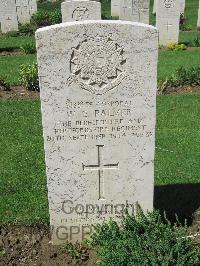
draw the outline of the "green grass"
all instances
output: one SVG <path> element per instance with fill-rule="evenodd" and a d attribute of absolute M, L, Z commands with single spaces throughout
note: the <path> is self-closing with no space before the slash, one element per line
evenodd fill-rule
<path fill-rule="evenodd" d="M 48 221 L 48 212 L 45 171 L 43 149 L 42 133 L 40 109 L 39 101 L 29 101 L 0 101 L 0 107 L 1 119 L 0 121 L 1 129 L 0 140 L 1 144 L 0 177 L 1 175 L 0 184 L 1 205 L 0 208 L 0 223 L 14 222 L 27 224 L 31 223 L 46 222 Z"/>
<path fill-rule="evenodd" d="M 158 81 L 163 80 L 167 77 L 171 76 L 176 70 L 178 68 L 181 66 L 185 66 L 183 67 L 188 68 L 195 66 L 200 66 L 200 50 L 186 50 L 184 51 L 163 51 L 159 53 L 158 70 Z"/>
<path fill-rule="evenodd" d="M 0 140 L 1 144 L 0 155 L 0 223 L 21 223 L 25 224 L 42 223 L 48 223 L 48 208 L 43 145 L 40 106 L 39 101 L 18 100 L 6 101 L 1 100 L 0 107 L 1 118 L 0 123 L 1 131 Z M 192 95 L 159 96 L 157 102 L 157 123 L 155 173 L 155 181 L 156 185 L 178 186 L 176 184 L 188 186 L 195 184 L 196 189 L 200 185 L 199 172 L 200 155 L 198 147 L 200 146 L 200 125 L 198 122 L 200 115 L 200 94 Z M 161 199 L 165 204 L 170 200 L 169 193 L 161 193 Z M 178 198 L 171 205 L 167 205 L 168 209 L 177 207 Z M 193 200 L 198 203 L 197 197 L 187 191 L 184 195 L 186 200 L 186 194 L 193 195 Z M 176 193 L 182 192 L 181 188 Z M 159 206 L 157 198 L 156 206 Z M 189 206 L 191 211 L 193 206 Z M 186 207 L 185 203 L 182 208 Z"/>
<path fill-rule="evenodd" d="M 3 78 L 7 83 L 18 85 L 19 83 L 18 78 L 19 80 L 19 71 L 20 65 L 24 64 L 31 63 L 34 61 L 36 61 L 36 56 L 34 55 L 18 55 L 16 56 L 0 56 L 0 78 Z"/>
<path fill-rule="evenodd" d="M 14 37 L 7 35 L 0 35 L 0 49 L 5 48 L 10 48 L 19 49 L 20 47 L 28 42 L 35 42 L 35 40 L 34 36 L 28 37 L 30 36 L 20 36 Z"/>
<path fill-rule="evenodd" d="M 185 14 L 186 20 L 186 24 L 191 26 L 192 31 L 193 30 L 196 30 L 197 28 L 198 9 L 199 5 L 199 0 L 186 0 Z"/>
<path fill-rule="evenodd" d="M 179 37 L 179 41 L 180 43 L 184 42 L 193 43 L 194 39 L 198 36 L 199 40 L 200 38 L 200 32 L 196 32 L 192 31 L 190 32 L 180 32 Z"/>

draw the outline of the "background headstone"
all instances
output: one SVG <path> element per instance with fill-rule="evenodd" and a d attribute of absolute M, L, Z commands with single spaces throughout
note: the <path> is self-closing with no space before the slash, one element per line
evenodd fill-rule
<path fill-rule="evenodd" d="M 120 3 L 120 20 L 124 20 L 138 22 L 149 24 L 149 0 L 121 0 Z"/>
<path fill-rule="evenodd" d="M 16 0 L 16 9 L 18 18 L 18 22 L 22 24 L 30 23 L 31 13 L 30 15 L 29 4 L 29 0 Z"/>
<path fill-rule="evenodd" d="M 101 3 L 96 1 L 66 1 L 61 4 L 62 18 L 62 22 L 74 21 L 89 20 L 101 19 Z"/>
<path fill-rule="evenodd" d="M 197 27 L 200 31 L 200 0 L 199 1 L 199 5 L 198 14 Z"/>
<path fill-rule="evenodd" d="M 156 106 L 157 72 L 158 34 L 154 27 L 137 23 L 118 21 L 85 21 L 81 22 L 72 22 L 41 29 L 36 32 L 37 51 L 39 71 L 41 104 L 46 167 L 51 225 L 53 229 L 53 243 L 58 244 L 69 240 L 73 242 L 77 240 L 81 241 L 91 230 L 93 224 L 99 223 L 112 217 L 116 220 L 120 219 L 125 208 L 132 214 L 136 212 L 136 208 L 139 204 L 145 212 L 153 208 L 154 164 Z"/>
<path fill-rule="evenodd" d="M 151 13 L 156 14 L 157 0 L 154 0 L 153 5 L 153 12 Z"/>
<path fill-rule="evenodd" d="M 1 32 L 4 33 L 12 31 L 17 31 L 18 29 L 18 24 L 17 15 L 16 11 L 15 0 L 1 0 L 0 3 L 0 18 L 1 28 Z"/>
<path fill-rule="evenodd" d="M 120 0 L 111 0 L 111 16 L 114 17 L 119 17 L 120 11 Z"/>
<path fill-rule="evenodd" d="M 37 1 L 35 0 L 29 0 L 29 8 L 31 17 L 34 13 L 38 12 L 37 11 Z"/>
<path fill-rule="evenodd" d="M 179 36 L 179 32 L 180 12 L 180 1 L 178 0 L 173 0 L 169 1 L 163 0 L 159 0 L 157 4 L 157 8 L 156 25 L 159 31 L 159 44 L 161 45 L 165 45 L 165 46 L 172 42 L 178 43 Z"/>
<path fill-rule="evenodd" d="M 180 0 L 180 14 L 184 14 L 185 10 L 185 0 Z"/>

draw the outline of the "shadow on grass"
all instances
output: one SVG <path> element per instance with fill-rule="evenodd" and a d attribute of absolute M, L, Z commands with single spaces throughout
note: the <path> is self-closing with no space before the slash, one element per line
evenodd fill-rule
<path fill-rule="evenodd" d="M 154 195 L 154 207 L 155 209 L 159 209 L 161 212 L 165 211 L 169 220 L 174 221 L 175 219 L 175 214 L 177 214 L 180 220 L 180 222 L 182 222 L 186 219 L 188 220 L 188 224 L 191 224 L 192 220 L 192 216 L 195 211 L 200 207 L 200 184 L 198 183 L 196 184 L 177 184 L 173 185 L 155 186 Z"/>

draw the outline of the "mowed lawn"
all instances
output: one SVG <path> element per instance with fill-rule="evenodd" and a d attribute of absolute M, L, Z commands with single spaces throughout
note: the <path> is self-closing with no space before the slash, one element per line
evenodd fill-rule
<path fill-rule="evenodd" d="M 49 220 L 44 157 L 40 107 L 40 102 L 36 100 L 0 100 L 0 111 L 1 115 L 0 124 L 1 131 L 0 138 L 1 145 L 0 156 L 0 224 L 11 223 L 33 224 L 42 223 L 47 224 Z M 183 185 L 187 186 L 200 184 L 199 174 L 200 154 L 200 123 L 198 123 L 200 115 L 200 94 L 195 94 L 191 95 L 161 96 L 157 97 L 157 118 L 156 149 L 155 172 L 155 184 L 158 189 L 166 186 Z M 156 207 L 160 207 L 159 200 L 162 200 L 165 204 L 169 203 L 170 198 L 169 193 L 165 194 L 161 193 L 161 197 L 157 197 L 156 202 Z M 176 212 L 176 207 L 178 200 L 175 193 L 175 200 L 172 204 L 168 204 L 166 208 L 175 208 L 172 213 Z M 197 197 L 187 189 L 187 193 L 193 196 L 194 201 L 198 204 Z M 188 196 L 184 193 L 184 200 Z M 179 192 L 183 192 L 180 187 Z M 189 206 L 191 210 L 193 206 Z"/>

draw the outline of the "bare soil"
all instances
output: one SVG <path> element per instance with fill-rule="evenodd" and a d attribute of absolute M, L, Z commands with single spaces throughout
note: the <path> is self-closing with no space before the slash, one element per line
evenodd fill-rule
<path fill-rule="evenodd" d="M 25 88 L 24 88 L 20 86 L 11 86 L 10 90 L 4 90 L 4 88 L 0 86 L 0 100 L 3 99 L 35 99 L 39 99 L 39 92 L 35 91 L 30 91 Z"/>
<path fill-rule="evenodd" d="M 68 265 L 75 266 L 93 266 L 98 265 L 98 259 L 94 250 L 90 250 L 84 247 L 80 251 L 80 257 L 75 259 L 71 258 L 64 246 L 53 246 L 51 243 L 50 234 L 49 230 L 45 227 L 37 226 L 33 227 L 29 226 L 2 226 L 0 229 L 0 266 L 64 266 Z M 200 216 L 196 215 L 192 225 L 189 229 L 189 237 L 193 238 L 198 246 L 200 243 Z"/>
<path fill-rule="evenodd" d="M 20 86 L 11 86 L 10 90 L 4 90 L 4 88 L 0 86 L 0 100 L 5 99 L 11 100 L 14 99 L 14 100 L 17 99 L 23 100 L 24 99 L 39 99 L 39 92 L 35 91 L 29 91 L 26 89 Z M 190 86 L 185 86 L 181 87 L 170 87 L 164 90 L 163 94 L 179 94 L 196 93 L 200 93 L 200 86 L 194 86 L 196 87 Z"/>
<path fill-rule="evenodd" d="M 165 94 L 180 94 L 195 93 L 200 93 L 200 86 L 184 86 L 180 87 L 170 87 L 166 88 L 164 92 L 162 93 Z"/>
<path fill-rule="evenodd" d="M 91 250 L 87 250 L 86 248 L 82 249 L 80 258 L 73 259 L 67 254 L 67 250 L 62 246 L 53 246 L 50 241 L 50 233 L 47 228 L 43 227 L 7 226 L 9 227 L 0 227 L 0 266 L 57 266 L 76 265 L 91 266 L 95 266 L 97 260 L 95 252 Z"/>

